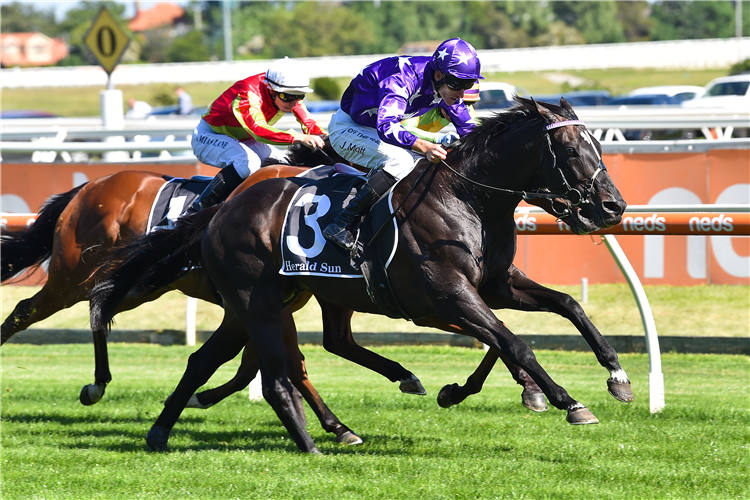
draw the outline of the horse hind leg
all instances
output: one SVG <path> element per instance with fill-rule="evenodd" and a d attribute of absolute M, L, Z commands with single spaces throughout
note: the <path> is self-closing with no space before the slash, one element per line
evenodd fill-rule
<path fill-rule="evenodd" d="M 352 314 L 352 310 L 347 310 L 318 299 L 323 315 L 323 326 L 324 334 L 323 345 L 326 350 L 336 355 L 360 365 L 384 376 L 392 382 L 398 381 L 400 391 L 407 394 L 426 395 L 426 391 L 421 382 L 416 376 L 398 363 L 377 354 L 357 344 L 352 335 L 350 320 Z"/>
<path fill-rule="evenodd" d="M 333 412 L 327 407 L 309 379 L 307 373 L 303 355 L 299 349 L 297 332 L 289 306 L 282 313 L 283 338 L 287 355 L 287 361 L 289 369 L 289 378 L 296 389 L 295 393 L 299 392 L 306 400 L 320 422 L 323 429 L 327 432 L 335 434 L 338 442 L 349 445 L 360 444 L 364 441 L 353 431 L 341 422 Z M 298 408 L 298 412 L 304 413 L 304 408 Z"/>
<path fill-rule="evenodd" d="M 0 344 L 7 342 L 14 334 L 27 329 L 33 324 L 43 320 L 61 310 L 71 306 L 83 299 L 72 294 L 69 295 L 52 292 L 49 282 L 32 297 L 21 301 L 17 304 L 13 311 L 0 326 Z M 68 297 L 68 301 L 63 299 L 64 295 Z"/>
<path fill-rule="evenodd" d="M 189 357 L 187 368 L 175 390 L 165 403 L 164 408 L 146 436 L 146 443 L 152 451 L 168 451 L 168 442 L 169 436 L 180 415 L 197 388 L 205 384 L 220 366 L 235 357 L 247 342 L 247 336 L 243 331 L 242 326 L 235 317 L 225 312 L 224 320 L 215 333 L 210 337 L 208 341 Z"/>

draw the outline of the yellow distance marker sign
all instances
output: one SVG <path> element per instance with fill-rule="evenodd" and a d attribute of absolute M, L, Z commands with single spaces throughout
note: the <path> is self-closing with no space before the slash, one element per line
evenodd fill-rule
<path fill-rule="evenodd" d="M 93 22 L 91 26 L 84 37 L 84 43 L 94 56 L 105 71 L 110 75 L 117 65 L 125 52 L 131 40 L 124 31 L 106 7 L 102 7 Z"/>

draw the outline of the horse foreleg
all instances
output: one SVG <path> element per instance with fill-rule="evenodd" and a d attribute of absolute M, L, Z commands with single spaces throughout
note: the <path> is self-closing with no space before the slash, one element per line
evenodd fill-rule
<path fill-rule="evenodd" d="M 378 373 L 393 382 L 400 382 L 399 388 L 402 392 L 410 394 L 425 395 L 426 391 L 418 378 L 412 373 L 399 364 L 375 353 L 357 344 L 352 334 L 350 321 L 353 311 L 342 308 L 318 299 L 322 311 L 324 336 L 323 341 L 324 348 L 332 353 Z"/>
<path fill-rule="evenodd" d="M 438 395 L 438 404 L 442 407 L 446 408 L 463 402 L 468 396 L 479 393 L 495 364 L 498 357 L 502 359 L 515 381 L 523 387 L 522 396 L 522 404 L 533 411 L 541 412 L 547 410 L 546 402 L 542 391 L 530 376 L 520 367 L 516 365 L 505 355 L 493 349 L 489 349 L 478 367 L 473 374 L 469 376 L 465 385 L 452 384 L 444 386 Z M 448 324 L 434 317 L 415 320 L 415 324 L 437 328 L 448 332 L 464 334 L 457 326 Z"/>
<path fill-rule="evenodd" d="M 163 410 L 146 436 L 146 443 L 152 451 L 168 451 L 168 443 L 169 435 L 184 408 L 197 389 L 206 383 L 219 367 L 235 357 L 249 339 L 237 317 L 226 313 L 221 325 L 205 344 L 189 357 L 186 370 L 172 395 L 166 402 Z"/>
<path fill-rule="evenodd" d="M 496 362 L 498 358 L 498 351 L 494 349 L 488 350 L 480 364 L 472 375 L 469 376 L 465 385 L 460 387 L 457 383 L 444 386 L 439 393 L 437 398 L 439 406 L 444 408 L 448 408 L 464 401 L 468 396 L 479 393 Z"/>
<path fill-rule="evenodd" d="M 512 304 L 511 308 L 527 311 L 549 311 L 568 319 L 582 335 L 592 349 L 601 365 L 609 371 L 610 376 L 607 383 L 609 393 L 619 401 L 630 402 L 634 400 L 630 381 L 626 373 L 620 365 L 617 353 L 602 335 L 587 316 L 580 304 L 568 295 L 543 286 L 526 277 L 524 273 L 513 266 L 510 275 L 510 288 Z"/>
<path fill-rule="evenodd" d="M 436 313 L 445 321 L 456 326 L 491 347 L 507 355 L 512 363 L 523 368 L 534 380 L 543 391 L 552 405 L 567 412 L 567 421 L 572 424 L 598 423 L 598 421 L 585 406 L 571 397 L 564 388 L 555 383 L 539 363 L 530 347 L 508 329 L 495 315 L 484 301 L 468 283 L 457 294 L 463 277 L 455 275 L 447 275 L 441 275 L 441 284 L 450 284 L 450 291 L 437 287 L 430 293 L 435 305 Z"/>

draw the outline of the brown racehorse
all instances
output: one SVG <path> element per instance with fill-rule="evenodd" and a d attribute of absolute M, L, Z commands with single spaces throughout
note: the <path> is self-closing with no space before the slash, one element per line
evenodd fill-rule
<path fill-rule="evenodd" d="M 129 243 L 144 233 L 152 204 L 158 191 L 168 178 L 160 174 L 134 171 L 125 171 L 94 180 L 65 193 L 51 197 L 45 204 L 33 225 L 25 231 L 7 232 L 2 235 L 2 282 L 7 281 L 25 269 L 49 259 L 48 278 L 43 288 L 32 297 L 20 302 L 1 326 L 1 340 L 3 344 L 13 335 L 61 310 L 88 299 L 88 293 L 95 283 L 94 270 L 106 260 L 107 253 L 114 247 Z M 297 346 L 296 330 L 290 313 L 305 304 L 310 297 L 303 297 L 285 312 L 286 345 L 291 379 L 318 417 L 325 430 L 336 434 L 338 441 L 352 444 L 361 442 L 360 438 L 341 422 L 326 406 L 308 379 L 303 357 Z M 125 301 L 120 311 L 130 310 L 175 289 L 213 303 L 220 303 L 220 297 L 200 270 L 189 273 L 171 285 L 155 292 L 149 296 Z M 111 377 L 108 360 L 106 331 L 93 329 L 95 356 L 95 382 L 84 387 L 80 395 L 81 402 L 88 405 L 99 402 Z M 295 176 L 308 168 L 278 165 L 264 168 L 243 182 L 236 192 L 240 192 L 257 182 L 281 176 Z M 244 354 L 241 373 L 248 384 L 258 371 L 258 365 L 252 344 L 248 344 Z M 194 406 L 206 408 L 236 390 L 208 393 L 204 405 L 196 401 Z M 301 403 L 296 396 L 295 401 L 301 410 Z"/>
<path fill-rule="evenodd" d="M 578 425 L 599 422 L 589 410 L 554 382 L 539 364 L 531 349 L 494 316 L 491 309 L 509 308 L 530 311 L 551 311 L 563 315 L 576 325 L 610 375 L 607 384 L 609 392 L 620 401 L 633 401 L 630 382 L 614 351 L 574 299 L 533 282 L 512 264 L 516 249 L 514 210 L 521 200 L 535 195 L 566 204 L 566 213 L 560 215 L 577 235 L 619 223 L 626 206 L 601 160 L 601 147 L 563 98 L 559 106 L 517 98 L 518 105 L 507 112 L 485 120 L 454 149 L 442 165 L 434 166 L 424 161 L 392 191 L 392 200 L 398 210 L 399 243 L 388 271 L 395 295 L 411 318 L 427 318 L 430 324 L 458 329 L 508 356 L 514 365 L 522 367 L 540 387 L 552 405 L 567 412 L 567 422 Z M 215 207 L 182 220 L 175 229 L 151 234 L 118 253 L 123 262 L 92 295 L 92 325 L 105 328 L 117 311 L 117 305 L 134 287 L 141 294 L 170 280 L 187 264 L 200 262 L 226 302 L 224 322 L 245 324 L 245 333 L 238 336 L 221 328 L 191 357 L 186 372 L 146 438 L 151 449 L 166 449 L 170 432 L 190 397 L 224 362 L 237 354 L 249 337 L 260 356 L 264 395 L 302 452 L 318 452 L 294 406 L 283 355 L 281 310 L 298 292 L 312 292 L 325 311 L 342 323 L 353 310 L 380 314 L 360 280 L 337 280 L 315 276 L 281 276 L 278 272 L 281 261 L 279 242 L 285 211 L 300 184 L 289 179 L 275 179 L 250 188 L 222 207 Z"/>

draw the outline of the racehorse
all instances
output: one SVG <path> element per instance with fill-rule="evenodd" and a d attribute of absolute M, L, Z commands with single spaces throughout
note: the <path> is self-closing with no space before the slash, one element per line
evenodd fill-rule
<path fill-rule="evenodd" d="M 633 401 L 629 380 L 614 351 L 571 297 L 548 289 L 530 280 L 512 264 L 516 248 L 514 210 L 523 198 L 542 197 L 547 210 L 562 218 L 577 235 L 620 223 L 626 205 L 603 164 L 600 145 L 563 98 L 559 106 L 518 98 L 515 108 L 485 120 L 449 152 L 446 162 L 435 165 L 422 161 L 392 192 L 399 232 L 397 250 L 388 270 L 396 299 L 411 318 L 472 336 L 503 354 L 529 374 L 553 406 L 567 412 L 566 419 L 571 424 L 599 423 L 595 416 L 549 377 L 528 347 L 493 314 L 491 309 L 511 308 L 529 311 L 554 311 L 573 321 L 610 374 L 607 384 L 610 394 L 622 401 Z M 301 451 L 318 452 L 293 404 L 283 356 L 281 313 L 285 304 L 304 291 L 312 292 L 333 318 L 353 310 L 380 314 L 360 280 L 338 280 L 316 276 L 284 276 L 277 273 L 282 262 L 279 243 L 286 209 L 299 186 L 289 179 L 273 179 L 252 187 L 223 205 L 184 219 L 176 228 L 151 235 L 129 247 L 130 255 L 92 295 L 92 324 L 106 329 L 120 301 L 136 283 L 145 290 L 179 270 L 196 249 L 207 273 L 225 301 L 225 321 L 244 324 L 245 335 L 219 329 L 190 359 L 185 374 L 146 438 L 151 449 L 166 449 L 170 431 L 192 394 L 227 360 L 235 357 L 249 337 L 258 350 L 264 394 Z M 556 206 L 566 206 L 562 214 Z"/>
<path fill-rule="evenodd" d="M 95 271 L 113 247 L 129 243 L 145 232 L 152 204 L 159 190 L 168 177 L 156 173 L 133 171 L 124 171 L 97 179 L 64 193 L 50 197 L 40 211 L 34 224 L 27 230 L 4 232 L 2 236 L 2 281 L 6 282 L 24 270 L 38 265 L 49 258 L 48 278 L 42 289 L 30 298 L 20 302 L 1 326 L 1 342 L 5 343 L 13 335 L 63 309 L 85 300 L 95 281 Z M 326 431 L 335 433 L 339 441 L 351 444 L 361 442 L 360 438 L 346 426 L 328 409 L 307 377 L 303 356 L 298 348 L 296 331 L 291 313 L 306 303 L 309 297 L 300 297 L 300 301 L 285 312 L 285 339 L 291 378 L 299 392 L 309 403 Z M 129 310 L 175 289 L 210 302 L 220 304 L 220 298 L 211 284 L 199 270 L 187 274 L 179 280 L 145 297 L 130 298 L 122 304 L 121 311 Z M 95 359 L 95 382 L 82 387 L 79 399 L 85 406 L 100 401 L 111 378 L 107 348 L 107 332 L 93 328 Z M 263 168 L 237 188 L 236 194 L 254 183 L 273 177 L 298 175 L 308 168 L 278 165 Z M 259 370 L 252 344 L 248 344 L 243 356 L 241 373 L 246 386 Z M 242 387 L 227 391 L 223 385 L 196 399 L 191 406 L 203 408 L 209 407 Z M 330 160 L 330 155 L 305 153 L 306 161 L 321 163 Z M 290 153 L 292 161 L 300 148 L 292 148 Z M 294 400 L 300 409 L 301 402 L 297 396 Z"/>
<path fill-rule="evenodd" d="M 41 210 L 34 225 L 24 231 L 3 232 L 1 245 L 2 283 L 8 281 L 22 271 L 49 259 L 48 278 L 42 289 L 32 297 L 20 302 L 2 324 L 0 343 L 4 343 L 15 334 L 63 309 L 85 300 L 94 282 L 94 270 L 109 258 L 106 254 L 114 247 L 132 242 L 137 236 L 144 233 L 153 199 L 165 180 L 162 174 L 126 171 L 95 180 L 49 199 Z M 335 323 L 328 321 L 324 341 L 326 349 L 375 371 L 392 381 L 399 381 L 401 392 L 423 394 L 424 390 L 416 377 L 400 365 L 359 346 L 354 340 L 349 323 Z M 197 394 L 190 400 L 189 407 L 207 408 L 247 386 L 258 372 L 253 345 L 249 344 L 243 355 L 236 376 L 226 384 Z M 112 377 L 109 368 L 106 331 L 94 328 L 95 382 L 82 387 L 79 398 L 83 405 L 92 405 L 101 400 Z M 176 289 L 193 296 L 215 303 L 219 300 L 209 282 L 202 279 L 202 272 L 193 272 L 147 296 L 131 297 L 121 305 L 121 311 L 133 309 L 143 303 L 154 300 L 168 291 Z M 312 295 L 304 293 L 285 315 L 285 334 L 292 359 L 289 367 L 301 367 L 291 377 L 301 385 L 307 384 L 304 391 L 323 415 L 327 411 L 309 382 L 296 345 L 296 332 L 291 312 L 303 306 Z M 290 147 L 286 153 L 290 165 L 314 166 L 344 160 L 338 156 L 327 141 L 323 151 L 296 146 Z M 515 380 L 523 386 L 522 404 L 535 411 L 545 411 L 546 403 L 540 389 L 519 367 L 507 365 Z M 242 191 L 252 184 L 271 177 L 294 176 L 305 170 L 274 165 L 262 169 L 241 185 L 232 196 Z"/>

